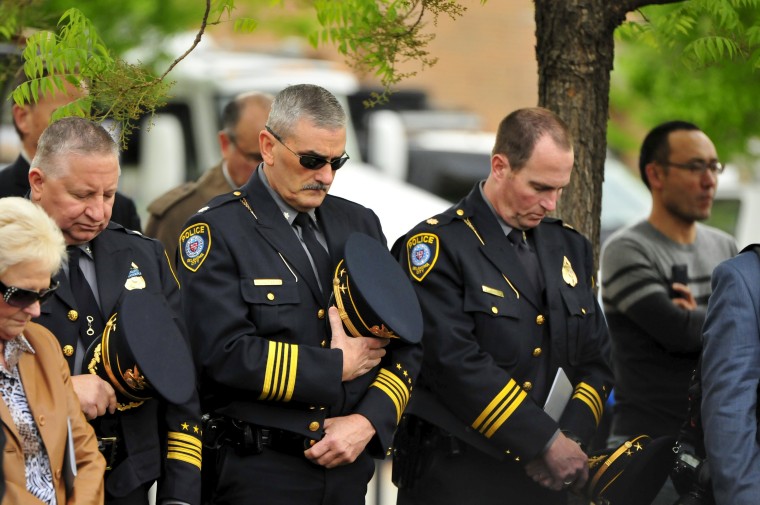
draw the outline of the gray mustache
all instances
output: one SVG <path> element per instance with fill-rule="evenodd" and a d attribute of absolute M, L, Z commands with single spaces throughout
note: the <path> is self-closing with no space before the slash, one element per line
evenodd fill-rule
<path fill-rule="evenodd" d="M 307 184 L 302 187 L 302 190 L 314 190 L 327 191 L 329 187 L 329 186 L 326 185 L 321 183 L 310 183 L 312 184 Z"/>

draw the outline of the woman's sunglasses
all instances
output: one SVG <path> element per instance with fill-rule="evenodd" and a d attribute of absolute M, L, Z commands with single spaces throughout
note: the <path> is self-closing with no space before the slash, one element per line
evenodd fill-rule
<path fill-rule="evenodd" d="M 48 300 L 59 286 L 59 282 L 53 282 L 51 279 L 51 284 L 48 289 L 44 289 L 38 292 L 13 286 L 7 286 L 0 281 L 0 290 L 3 300 L 10 306 L 23 309 L 38 301 L 41 304 Z"/>
<path fill-rule="evenodd" d="M 337 170 L 343 166 L 350 158 L 346 153 L 340 157 L 332 160 L 328 160 L 324 158 L 312 155 L 305 155 L 299 154 L 294 151 L 284 143 L 278 134 L 271 130 L 269 126 L 265 126 L 267 131 L 288 150 L 299 158 L 301 166 L 310 170 L 317 170 L 321 168 L 326 164 L 330 164 L 333 170 Z"/>

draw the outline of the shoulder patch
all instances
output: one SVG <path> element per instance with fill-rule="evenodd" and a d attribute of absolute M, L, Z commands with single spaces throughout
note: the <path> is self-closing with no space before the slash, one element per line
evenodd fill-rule
<path fill-rule="evenodd" d="M 433 269 L 438 257 L 440 240 L 437 235 L 430 233 L 420 233 L 409 238 L 406 245 L 409 271 L 413 278 L 421 282 L 427 274 Z"/>
<path fill-rule="evenodd" d="M 193 272 L 197 271 L 208 256 L 211 248 L 211 234 L 210 229 L 207 223 L 197 223 L 187 227 L 180 235 L 179 240 L 180 259 L 183 265 L 189 270 Z"/>

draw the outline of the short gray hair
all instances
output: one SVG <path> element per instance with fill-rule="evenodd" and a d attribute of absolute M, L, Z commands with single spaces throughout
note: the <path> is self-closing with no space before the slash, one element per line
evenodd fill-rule
<path fill-rule="evenodd" d="M 55 177 L 60 177 L 62 168 L 60 163 L 61 157 L 69 154 L 90 155 L 112 155 L 118 159 L 119 148 L 109 133 L 99 124 L 87 119 L 76 117 L 67 117 L 54 122 L 45 129 L 39 140 L 36 154 L 30 167 L 37 167 L 48 176 Z"/>
<path fill-rule="evenodd" d="M 65 240 L 60 229 L 41 207 L 24 198 L 18 197 L 7 197 L 0 199 L 0 241 L 3 245 L 0 249 L 0 275 L 13 266 L 26 261 L 40 261 L 50 272 L 51 276 L 57 273 L 67 256 Z"/>
<path fill-rule="evenodd" d="M 287 87 L 281 91 L 275 96 L 268 119 L 267 125 L 282 138 L 286 138 L 291 135 L 297 122 L 303 119 L 308 119 L 318 128 L 332 130 L 345 128 L 347 120 L 345 111 L 335 96 L 327 90 L 317 85 L 305 84 L 300 84 Z"/>

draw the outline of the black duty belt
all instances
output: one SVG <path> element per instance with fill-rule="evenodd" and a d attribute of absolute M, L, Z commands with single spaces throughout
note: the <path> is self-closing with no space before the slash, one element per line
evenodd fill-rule
<path fill-rule="evenodd" d="M 215 416 L 203 415 L 203 444 L 206 449 L 218 449 L 223 446 L 233 446 L 238 453 L 242 455 L 260 454 L 266 448 L 279 452 L 299 456 L 303 456 L 304 451 L 310 448 L 315 441 L 297 433 L 281 429 L 261 426 L 223 416 Z"/>

